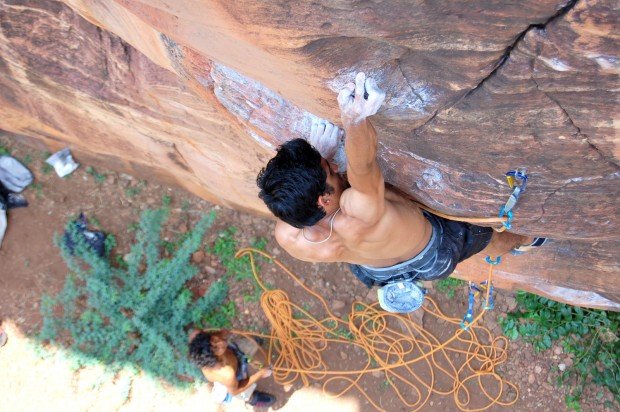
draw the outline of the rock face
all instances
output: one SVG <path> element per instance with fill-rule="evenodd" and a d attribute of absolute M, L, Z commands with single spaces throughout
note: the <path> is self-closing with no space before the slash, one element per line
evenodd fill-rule
<path fill-rule="evenodd" d="M 381 2 L 299 2 L 256 0 L 249 2 L 148 0 L 64 0 L 65 4 L 51 1 L 0 0 L 0 128 L 44 142 L 53 149 L 69 144 L 76 153 L 111 167 L 173 181 L 212 201 L 248 211 L 267 213 L 256 194 L 255 175 L 281 142 L 306 135 L 316 116 L 339 122 L 335 92 L 359 70 L 374 76 L 387 92 L 386 103 L 373 120 L 380 138 L 380 162 L 386 181 L 422 203 L 454 216 L 494 216 L 509 194 L 502 174 L 517 167 L 526 167 L 531 180 L 516 210 L 514 232 L 552 237 L 556 242 L 530 259 L 514 258 L 498 269 L 498 281 L 505 286 L 524 288 L 578 304 L 620 309 L 618 190 L 620 154 L 614 117 L 618 115 L 618 9 L 613 1 L 502 1 L 385 3 Z M 459 276 L 474 277 L 485 269 L 475 261 L 459 266 Z"/>

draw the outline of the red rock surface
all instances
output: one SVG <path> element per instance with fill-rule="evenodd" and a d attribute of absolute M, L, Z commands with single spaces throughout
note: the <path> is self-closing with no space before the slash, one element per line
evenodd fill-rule
<path fill-rule="evenodd" d="M 335 92 L 360 69 L 370 74 L 387 92 L 386 103 L 374 120 L 380 137 L 380 162 L 387 181 L 416 199 L 443 212 L 459 216 L 494 216 L 508 194 L 503 172 L 518 167 L 527 167 L 530 175 L 528 189 L 517 208 L 514 232 L 553 237 L 556 242 L 530 259 L 510 259 L 497 274 L 505 286 L 527 288 L 561 299 L 592 306 L 620 308 L 620 279 L 618 259 L 618 139 L 614 119 L 618 112 L 618 10 L 613 1 L 497 1 L 408 3 L 344 2 L 219 1 L 201 2 L 162 0 L 65 0 L 66 5 L 50 1 L 1 0 L 0 5 L 0 127 L 59 148 L 68 144 L 76 153 L 111 167 L 176 182 L 207 199 L 261 214 L 266 210 L 256 196 L 254 177 L 279 142 L 306 134 L 315 115 L 338 122 Z M 473 276 L 484 268 L 472 261 L 459 269 L 462 276 Z M 590 292 L 567 294 L 570 289 Z"/>

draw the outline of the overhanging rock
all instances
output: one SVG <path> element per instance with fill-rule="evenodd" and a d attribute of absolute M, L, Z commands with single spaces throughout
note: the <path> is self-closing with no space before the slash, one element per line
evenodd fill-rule
<path fill-rule="evenodd" d="M 374 119 L 380 138 L 380 163 L 387 181 L 415 199 L 441 211 L 458 216 L 494 216 L 509 193 L 502 176 L 507 170 L 527 166 L 531 182 L 516 211 L 514 232 L 552 237 L 555 242 L 527 258 L 512 258 L 497 272 L 506 286 L 524 288 L 577 304 L 620 309 L 618 205 L 619 155 L 614 118 L 618 112 L 618 14 L 612 1 L 533 1 L 497 3 L 488 1 L 397 5 L 332 2 L 213 2 L 114 0 L 65 0 L 66 5 L 51 1 L 0 1 L 0 112 L 3 129 L 41 140 L 55 149 L 69 143 L 74 150 L 117 168 L 173 181 L 210 200 L 252 212 L 267 212 L 256 196 L 255 175 L 280 142 L 306 134 L 317 115 L 338 122 L 335 92 L 359 70 L 374 76 L 388 94 L 385 105 Z M 483 268 L 471 261 L 459 268 L 459 276 L 475 277 Z"/>

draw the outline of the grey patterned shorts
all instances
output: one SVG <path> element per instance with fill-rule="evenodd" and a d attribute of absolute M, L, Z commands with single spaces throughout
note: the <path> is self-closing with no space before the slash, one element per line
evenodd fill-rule
<path fill-rule="evenodd" d="M 449 276 L 454 270 L 458 263 L 483 250 L 490 242 L 493 232 L 492 228 L 478 226 L 463 222 L 449 220 L 439 217 L 428 212 L 424 212 L 425 217 L 430 221 L 433 229 L 430 241 L 423 250 L 417 255 L 408 260 L 389 267 L 381 268 L 350 264 L 349 266 L 352 273 L 368 287 L 376 285 L 381 286 L 401 280 L 438 280 Z"/>

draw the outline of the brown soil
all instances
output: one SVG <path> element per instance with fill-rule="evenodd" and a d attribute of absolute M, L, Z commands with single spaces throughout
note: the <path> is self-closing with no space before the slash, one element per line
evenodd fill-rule
<path fill-rule="evenodd" d="M 70 410 L 153 409 L 166 410 L 208 408 L 203 402 L 208 396 L 207 390 L 184 392 L 154 383 L 145 376 L 135 380 L 130 390 L 124 386 L 122 377 L 107 376 L 96 368 L 73 371 L 61 350 L 42 359 L 34 353 L 32 336 L 41 328 L 40 301 L 42 294 L 54 294 L 62 288 L 68 270 L 53 243 L 54 234 L 60 232 L 71 217 L 83 212 L 107 232 L 115 234 L 120 252 L 126 249 L 134 237 L 129 224 L 137 221 L 142 209 L 159 207 L 163 193 L 172 196 L 172 212 L 163 236 L 170 238 L 189 229 L 201 214 L 214 209 L 217 213 L 216 223 L 205 238 L 205 243 L 212 244 L 220 231 L 232 225 L 238 228 L 238 245 L 247 246 L 257 237 L 269 238 L 266 250 L 284 262 L 305 284 L 325 297 L 337 315 L 345 317 L 354 300 L 370 303 L 376 300 L 376 291 L 370 291 L 354 279 L 343 264 L 309 264 L 292 259 L 276 245 L 271 235 L 274 225 L 272 221 L 210 204 L 184 191 L 110 171 L 96 170 L 104 176 L 100 182 L 87 172 L 84 164 L 68 178 L 60 179 L 53 171 L 44 173 L 43 152 L 18 143 L 15 137 L 0 136 L 0 145 L 8 148 L 15 157 L 33 159 L 28 165 L 36 176 L 36 183 L 24 192 L 31 206 L 10 211 L 7 231 L 0 253 L 0 319 L 9 336 L 9 343 L 0 350 L 0 370 L 8 371 L 0 381 L 0 391 L 3 395 L 3 410 L 66 409 Z M 519 387 L 520 399 L 510 408 L 495 406 L 490 410 L 565 411 L 564 389 L 555 386 L 559 365 L 567 360 L 559 347 L 543 353 L 535 353 L 531 346 L 518 342 L 510 342 L 508 361 L 499 367 L 499 374 Z M 258 386 L 279 396 L 274 410 L 310 410 L 369 411 L 374 410 L 354 388 L 336 401 L 321 393 L 319 381 L 306 389 L 298 382 L 284 389 L 268 378 Z M 238 315 L 232 328 L 241 330 L 268 331 L 268 323 L 257 302 L 248 298 L 253 292 L 253 281 L 246 280 L 231 290 L 230 299 L 236 303 Z M 367 375 L 360 382 L 361 389 L 389 411 L 403 411 L 411 409 L 402 404 L 386 383 L 384 375 Z M 263 280 L 287 291 L 293 303 L 318 311 L 318 303 L 274 266 L 264 265 Z M 224 271 L 216 256 L 207 255 L 196 260 L 201 273 L 192 281 L 192 290 L 202 294 L 211 282 Z M 461 289 L 452 300 L 432 287 L 429 292 L 445 314 L 461 318 L 465 312 L 467 296 Z M 496 334 L 502 333 L 495 318 L 515 305 L 511 293 L 499 292 L 496 301 L 496 308 L 482 322 Z M 422 323 L 425 328 L 444 338 L 454 333 L 454 326 L 425 315 Z M 433 395 L 421 410 L 457 410 L 452 396 Z M 607 391 L 602 391 L 603 399 L 597 399 L 598 390 L 590 389 L 584 395 L 584 410 L 603 411 L 603 401 L 612 397 Z M 343 369 L 356 360 L 357 354 L 344 351 L 334 351 L 325 355 L 326 361 Z M 481 405 L 484 400 L 480 393 L 472 392 L 472 406 Z M 247 410 L 244 405 L 236 403 L 224 409 L 231 410 Z M 428 378 L 428 370 L 420 370 L 423 379 Z"/>

